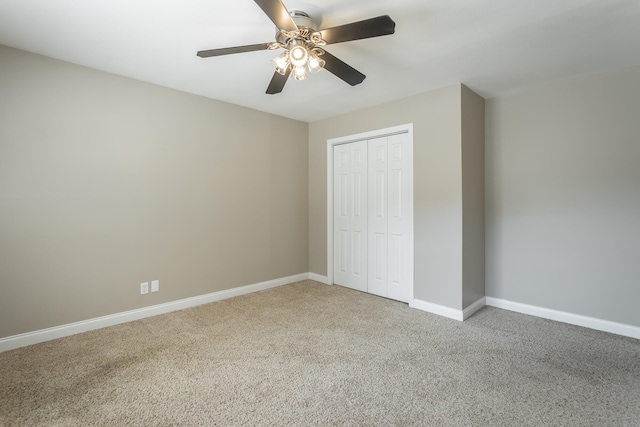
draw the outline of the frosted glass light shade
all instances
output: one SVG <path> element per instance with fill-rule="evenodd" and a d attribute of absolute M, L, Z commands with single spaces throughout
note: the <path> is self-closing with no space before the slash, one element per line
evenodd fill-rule
<path fill-rule="evenodd" d="M 320 71 L 320 69 L 324 67 L 325 63 L 325 61 L 321 59 L 320 59 L 318 55 L 312 51 L 309 55 L 308 66 L 310 72 L 313 73 Z"/>
<path fill-rule="evenodd" d="M 288 68 L 289 64 L 289 56 L 287 51 L 285 51 L 276 58 L 272 60 L 276 66 L 276 70 L 279 74 L 284 75 L 286 72 Z"/>
<path fill-rule="evenodd" d="M 303 80 L 307 78 L 309 73 L 306 66 L 302 65 L 303 66 L 295 66 L 291 75 L 291 77 L 295 79 L 296 80 Z"/>

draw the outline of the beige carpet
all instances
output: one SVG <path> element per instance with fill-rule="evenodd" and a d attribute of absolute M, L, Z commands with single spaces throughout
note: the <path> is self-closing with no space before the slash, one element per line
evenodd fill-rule
<path fill-rule="evenodd" d="M 544 426 L 640 426 L 640 341 L 487 307 L 463 323 L 411 309 L 400 303 L 338 287 L 306 281 L 181 311 L 0 353 L 0 426 L 162 426 L 319 425 Z"/>

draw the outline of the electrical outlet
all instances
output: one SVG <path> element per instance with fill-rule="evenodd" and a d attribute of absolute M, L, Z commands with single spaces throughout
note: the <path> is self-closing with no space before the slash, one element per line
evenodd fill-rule
<path fill-rule="evenodd" d="M 159 280 L 153 280 L 151 283 L 151 292 L 155 292 L 159 291 Z"/>
<path fill-rule="evenodd" d="M 147 294 L 149 291 L 149 284 L 148 282 L 144 282 L 140 284 L 140 291 L 141 295 L 143 294 Z"/>

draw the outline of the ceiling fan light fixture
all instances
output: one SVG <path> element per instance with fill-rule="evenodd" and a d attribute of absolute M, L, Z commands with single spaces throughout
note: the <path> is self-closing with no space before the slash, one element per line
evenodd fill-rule
<path fill-rule="evenodd" d="M 277 57 L 272 60 L 279 74 L 284 75 L 290 70 L 291 71 L 290 78 L 297 80 L 303 80 L 309 77 L 311 73 L 316 73 L 325 66 L 325 61 L 319 57 L 324 54 L 324 50 L 307 40 L 302 38 L 289 38 L 282 46 L 286 50 Z"/>

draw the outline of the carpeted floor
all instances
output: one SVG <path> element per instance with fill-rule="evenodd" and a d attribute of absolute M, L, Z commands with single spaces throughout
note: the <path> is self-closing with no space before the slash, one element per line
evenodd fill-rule
<path fill-rule="evenodd" d="M 339 287 L 305 281 L 198 307 L 0 353 L 0 426 L 157 426 L 324 425 L 535 426 L 640 426 L 640 341 L 488 307 L 462 323 L 409 308 L 404 304 Z"/>

